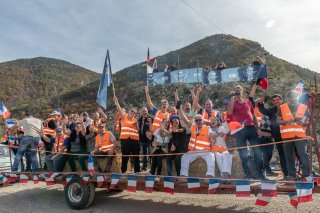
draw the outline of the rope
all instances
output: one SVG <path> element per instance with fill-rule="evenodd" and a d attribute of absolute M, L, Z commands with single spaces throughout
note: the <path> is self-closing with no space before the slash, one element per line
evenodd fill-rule
<path fill-rule="evenodd" d="M 117 154 L 109 155 L 97 155 L 85 154 L 65 153 L 60 153 L 49 151 L 43 151 L 43 152 L 55 154 L 69 155 L 74 156 L 90 156 L 104 157 L 115 156 L 128 157 L 132 156 L 132 157 L 151 156 L 172 156 L 190 154 L 207 153 L 214 152 L 209 150 L 199 151 L 196 150 L 191 153 L 186 152 L 184 153 L 175 153 L 155 154 L 149 154 L 129 155 L 115 155 Z M 225 149 L 228 151 L 231 150 L 235 150 L 251 148 L 266 146 L 268 146 L 276 144 L 288 143 L 301 141 L 306 140 L 311 140 L 310 136 L 305 138 L 295 139 L 290 140 L 280 141 L 264 144 L 261 144 L 246 146 L 230 148 Z M 28 148 L 28 150 L 33 151 L 38 151 L 38 149 L 34 149 Z M 9 148 L 17 148 L 20 146 L 11 146 Z"/>

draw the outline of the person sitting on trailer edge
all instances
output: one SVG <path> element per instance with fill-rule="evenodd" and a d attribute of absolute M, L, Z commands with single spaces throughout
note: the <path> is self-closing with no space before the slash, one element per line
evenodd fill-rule
<path fill-rule="evenodd" d="M 98 133 L 95 138 L 96 144 L 94 151 L 91 152 L 91 155 L 107 155 L 105 156 L 98 156 L 94 157 L 95 163 L 96 164 L 98 164 L 98 171 L 103 173 L 110 172 L 110 171 L 114 157 L 115 156 L 106 156 L 109 155 L 114 155 L 116 140 L 115 136 L 109 131 L 105 131 L 105 125 L 104 123 L 100 123 L 98 127 Z M 98 159 L 102 159 L 100 158 L 106 158 L 107 162 L 106 168 L 102 169 L 102 166 L 98 160 Z"/>

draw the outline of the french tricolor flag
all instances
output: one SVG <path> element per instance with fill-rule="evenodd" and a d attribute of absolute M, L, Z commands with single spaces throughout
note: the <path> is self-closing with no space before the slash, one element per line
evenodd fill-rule
<path fill-rule="evenodd" d="M 14 183 L 18 177 L 16 174 L 8 174 L 7 177 L 9 183 Z"/>
<path fill-rule="evenodd" d="M 118 183 L 120 179 L 120 175 L 118 174 L 112 174 L 111 178 L 111 182 L 110 189 L 115 189 L 117 184 L 118 184 Z"/>
<path fill-rule="evenodd" d="M 164 177 L 164 192 L 171 194 L 174 194 L 174 177 Z"/>
<path fill-rule="evenodd" d="M 289 195 L 290 203 L 290 204 L 296 208 L 297 209 L 299 203 L 298 200 L 297 193 L 296 192 L 292 192 L 287 195 Z"/>
<path fill-rule="evenodd" d="M 250 185 L 251 181 L 249 180 L 237 180 L 236 183 L 236 197 L 249 197 L 250 195 Z"/>
<path fill-rule="evenodd" d="M 92 175 L 95 171 L 94 166 L 94 161 L 92 156 L 90 154 L 88 157 L 88 170 Z"/>
<path fill-rule="evenodd" d="M 10 183 L 7 177 L 3 176 L 2 179 L 2 183 L 5 187 L 6 186 Z"/>
<path fill-rule="evenodd" d="M 3 102 L 1 102 L 0 105 L 0 115 L 3 115 L 4 119 L 7 119 L 10 115 L 11 113 L 8 111 Z"/>
<path fill-rule="evenodd" d="M 55 183 L 54 178 L 59 174 L 57 173 L 48 173 L 50 174 L 45 174 L 45 178 L 46 176 L 45 181 L 47 186 L 54 185 L 55 185 Z"/>
<path fill-rule="evenodd" d="M 261 188 L 262 196 L 265 197 L 276 197 L 277 195 L 277 190 L 276 181 L 261 181 Z"/>
<path fill-rule="evenodd" d="M 97 176 L 96 179 L 97 183 L 97 187 L 102 188 L 104 188 L 106 185 L 106 181 L 104 177 L 105 176 Z"/>
<path fill-rule="evenodd" d="M 294 90 L 294 91 L 298 93 L 300 97 L 302 95 L 303 89 L 304 83 L 303 85 L 303 80 L 300 80 L 298 84 Z"/>
<path fill-rule="evenodd" d="M 130 192 L 136 192 L 137 180 L 137 176 L 135 175 L 128 175 L 127 191 Z"/>
<path fill-rule="evenodd" d="M 28 178 L 29 180 L 28 176 L 24 175 L 25 174 L 20 174 L 19 184 L 20 183 L 28 183 Z"/>
<path fill-rule="evenodd" d="M 191 193 L 199 193 L 200 191 L 200 182 L 199 178 L 188 178 L 187 180 L 188 192 Z"/>
<path fill-rule="evenodd" d="M 216 190 L 219 186 L 222 181 L 221 179 L 209 179 L 208 190 L 208 194 L 212 194 L 216 192 Z"/>
<path fill-rule="evenodd" d="M 308 202 L 313 200 L 312 195 L 312 193 L 313 183 L 305 182 L 299 182 L 301 183 L 296 183 L 296 189 L 297 193 L 298 203 Z"/>
<path fill-rule="evenodd" d="M 39 182 L 39 180 L 38 175 L 34 175 L 33 178 L 33 182 L 34 184 L 38 184 Z"/>
<path fill-rule="evenodd" d="M 146 176 L 145 179 L 145 192 L 148 193 L 152 193 L 154 185 L 155 180 L 155 176 Z"/>
<path fill-rule="evenodd" d="M 257 195 L 257 199 L 255 205 L 264 206 L 268 205 L 269 204 L 272 197 L 267 196 L 263 196 L 262 193 L 260 193 Z"/>
<path fill-rule="evenodd" d="M 65 182 L 62 184 L 65 186 L 70 182 L 73 177 L 73 175 L 67 175 Z M 83 180 L 82 183 L 83 185 Z"/>
<path fill-rule="evenodd" d="M 85 186 L 86 186 L 86 185 L 89 180 L 90 176 L 87 174 L 83 174 L 82 176 L 81 174 L 82 181 L 82 185 Z M 68 177 L 68 175 L 66 180 L 67 182 Z M 70 178 L 69 182 L 71 180 Z"/>

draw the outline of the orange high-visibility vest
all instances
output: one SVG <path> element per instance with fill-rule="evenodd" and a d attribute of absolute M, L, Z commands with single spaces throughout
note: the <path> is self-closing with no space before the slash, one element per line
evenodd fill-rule
<path fill-rule="evenodd" d="M 297 137 L 302 138 L 306 137 L 306 132 L 305 127 L 302 126 L 295 123 L 294 124 L 282 125 L 280 125 L 280 131 L 281 137 L 285 139 Z M 304 115 L 308 107 L 307 106 L 303 104 L 299 104 L 297 111 L 295 115 L 293 115 L 287 103 L 280 105 L 280 108 L 283 121 L 286 121 L 293 120 L 296 118 L 303 118 Z"/>
<path fill-rule="evenodd" d="M 57 137 L 55 138 L 54 149 L 55 152 L 61 152 L 59 151 L 63 149 L 63 144 L 66 137 L 64 136 L 62 136 L 59 140 Z"/>
<path fill-rule="evenodd" d="M 254 109 L 254 113 L 257 119 L 259 125 L 261 125 L 262 121 L 263 115 L 256 106 Z"/>
<path fill-rule="evenodd" d="M 51 135 L 53 138 L 55 135 L 55 130 L 54 129 L 50 129 L 48 126 L 44 126 L 43 129 L 45 135 Z M 53 118 L 48 118 L 46 121 L 48 122 L 52 120 L 56 120 Z"/>
<path fill-rule="evenodd" d="M 160 129 L 160 125 L 163 119 L 169 119 L 170 114 L 168 112 L 162 113 L 162 111 L 160 110 L 158 110 L 155 116 L 151 127 L 151 131 L 154 133 L 159 127 Z"/>
<path fill-rule="evenodd" d="M 194 124 L 191 128 L 191 135 L 189 143 L 188 150 L 210 150 L 211 144 L 209 140 L 208 129 L 209 131 L 209 126 L 203 125 L 197 137 L 197 128 Z"/>
<path fill-rule="evenodd" d="M 93 125 L 95 129 L 96 133 L 98 131 L 98 127 L 101 122 L 101 119 L 100 119 L 97 121 L 93 120 Z"/>
<path fill-rule="evenodd" d="M 205 122 L 210 122 L 210 118 L 216 116 L 218 116 L 216 115 L 220 112 L 219 111 L 213 110 L 212 111 L 210 116 L 209 117 L 208 112 L 207 112 L 204 108 L 202 114 L 204 121 Z"/>
<path fill-rule="evenodd" d="M 137 119 L 135 118 L 131 118 L 133 119 L 129 120 L 127 115 L 125 115 L 121 124 L 121 128 L 120 139 L 128 139 L 130 138 L 134 140 L 139 140 L 139 134 L 137 126 L 133 124 L 137 122 Z"/>
<path fill-rule="evenodd" d="M 117 113 L 114 120 L 115 126 L 116 124 L 115 130 L 118 132 L 120 132 L 121 128 L 121 119 L 119 113 Z"/>
<path fill-rule="evenodd" d="M 105 131 L 104 134 L 103 141 L 100 135 L 100 134 L 99 132 L 95 139 L 96 141 L 97 146 L 98 144 L 99 151 L 101 151 L 106 152 L 114 149 L 114 145 L 115 144 L 111 143 L 110 138 L 110 133 L 109 131 Z"/>

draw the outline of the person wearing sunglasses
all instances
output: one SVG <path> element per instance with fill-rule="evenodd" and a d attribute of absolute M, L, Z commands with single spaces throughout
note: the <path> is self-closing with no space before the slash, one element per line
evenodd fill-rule
<path fill-rule="evenodd" d="M 113 99 L 121 120 L 120 141 L 121 139 L 121 149 L 122 155 L 139 155 L 140 151 L 139 134 L 139 127 L 137 119 L 135 117 L 137 112 L 135 108 L 130 109 L 128 113 L 129 114 L 124 113 L 119 103 L 118 99 L 115 95 Z M 134 166 L 134 170 L 135 174 L 140 172 L 140 167 L 139 156 L 134 156 L 133 159 Z M 128 156 L 123 156 L 122 158 L 122 162 L 121 169 L 122 173 L 126 173 L 127 169 L 127 166 L 129 158 Z"/>
<path fill-rule="evenodd" d="M 283 148 L 286 160 L 288 172 L 286 179 L 290 181 L 297 180 L 294 156 L 294 149 L 295 147 L 301 164 L 302 173 L 305 179 L 311 177 L 310 164 L 310 160 L 309 155 L 307 152 L 307 147 L 308 143 L 307 140 L 299 140 L 297 139 L 302 139 L 307 137 L 306 130 L 309 124 L 310 112 L 307 105 L 299 103 L 299 94 L 294 91 L 290 91 L 286 93 L 287 103 L 280 105 L 277 116 L 277 122 L 280 126 L 280 132 L 282 140 L 298 140 L 292 143 L 283 143 Z"/>
<path fill-rule="evenodd" d="M 189 176 L 189 167 L 192 162 L 194 162 L 197 158 L 201 158 L 206 161 L 207 167 L 206 177 L 215 177 L 215 158 L 214 153 L 210 152 L 212 144 L 211 145 L 212 137 L 213 133 L 209 126 L 204 125 L 204 120 L 202 115 L 198 114 L 194 117 L 194 125 L 192 121 L 188 120 L 184 113 L 179 109 L 178 111 L 181 118 L 188 126 L 191 130 L 191 137 L 189 143 L 188 149 L 189 151 L 181 157 L 181 165 L 180 176 Z"/>
<path fill-rule="evenodd" d="M 85 160 L 87 160 L 87 156 L 80 156 L 76 154 L 89 154 L 87 153 L 86 144 L 86 140 L 85 138 L 86 134 L 86 130 L 85 125 L 83 121 L 83 117 L 81 116 L 80 115 L 79 121 L 75 122 L 75 129 L 71 131 L 65 128 L 65 124 L 63 124 L 63 127 L 65 134 L 69 136 L 69 139 L 64 142 L 64 146 L 68 147 L 67 148 L 67 153 L 71 153 L 75 155 L 66 155 L 64 156 L 68 157 L 68 162 L 72 172 L 76 172 L 76 167 L 75 160 L 77 157 L 82 171 L 87 171 L 87 168 Z"/>

